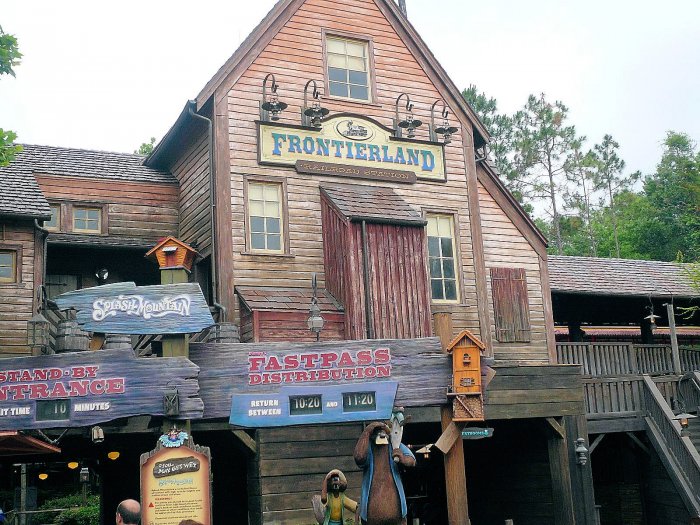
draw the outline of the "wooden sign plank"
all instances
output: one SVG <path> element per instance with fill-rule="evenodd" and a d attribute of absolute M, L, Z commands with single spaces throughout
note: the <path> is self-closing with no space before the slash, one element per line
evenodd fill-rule
<path fill-rule="evenodd" d="M 124 282 L 71 291 L 60 295 L 54 300 L 60 309 L 77 309 L 77 322 L 84 331 L 116 334 L 176 334 L 195 333 L 215 324 L 198 283 L 188 283 L 137 287 L 133 282 Z"/>
<path fill-rule="evenodd" d="M 439 406 L 448 403 L 446 395 L 452 372 L 450 356 L 442 353 L 438 338 L 396 340 L 362 340 L 310 343 L 232 343 L 226 344 L 194 343 L 190 345 L 190 359 L 202 369 L 199 376 L 200 393 L 205 405 L 204 418 L 230 417 L 233 395 L 276 393 L 283 387 L 302 387 L 313 389 L 320 386 L 343 385 L 393 381 L 399 384 L 395 402 L 398 406 Z"/>
<path fill-rule="evenodd" d="M 197 378 L 200 369 L 186 358 L 136 358 L 131 350 L 107 350 L 98 352 L 82 352 L 19 358 L 4 359 L 0 377 L 0 429 L 6 430 L 88 426 L 123 417 L 142 415 L 164 415 L 163 396 L 167 389 L 176 388 L 179 394 L 180 414 L 176 419 L 201 418 L 203 411 Z"/>

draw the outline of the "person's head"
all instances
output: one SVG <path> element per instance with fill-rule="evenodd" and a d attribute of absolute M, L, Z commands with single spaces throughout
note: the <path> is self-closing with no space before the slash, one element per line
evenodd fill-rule
<path fill-rule="evenodd" d="M 197 521 L 190 519 L 185 519 L 178 523 L 180 524 L 177 525 L 203 525 L 203 524 Z"/>
<path fill-rule="evenodd" d="M 118 506 L 116 512 L 116 525 L 138 525 L 140 522 L 140 514 L 141 510 L 139 502 L 132 499 L 128 499 L 121 502 Z"/>

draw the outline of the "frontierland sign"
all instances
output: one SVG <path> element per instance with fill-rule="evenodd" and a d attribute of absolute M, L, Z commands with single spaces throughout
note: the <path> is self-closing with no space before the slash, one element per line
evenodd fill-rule
<path fill-rule="evenodd" d="M 319 129 L 308 127 L 258 122 L 258 139 L 259 163 L 264 164 L 295 166 L 300 173 L 324 174 L 328 175 L 386 180 L 411 183 L 416 181 L 406 173 L 421 179 L 445 181 L 444 147 L 441 143 L 395 138 L 392 130 L 369 118 L 346 114 L 340 114 L 326 120 Z M 339 171 L 332 170 L 328 165 L 341 165 L 346 169 Z"/>

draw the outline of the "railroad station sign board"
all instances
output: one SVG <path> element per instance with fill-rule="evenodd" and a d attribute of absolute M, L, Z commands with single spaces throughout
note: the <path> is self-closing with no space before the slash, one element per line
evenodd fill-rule
<path fill-rule="evenodd" d="M 319 128 L 264 122 L 258 122 L 258 151 L 260 164 L 295 166 L 298 172 L 352 178 L 365 178 L 407 183 L 414 183 L 416 178 L 445 181 L 444 147 L 441 143 L 394 137 L 394 131 L 369 118 L 351 114 L 338 114 L 325 120 Z M 336 165 L 343 169 L 334 169 Z"/>
<path fill-rule="evenodd" d="M 124 282 L 67 292 L 57 297 L 55 301 L 60 309 L 77 309 L 77 321 L 84 331 L 115 334 L 176 334 L 195 333 L 212 326 L 214 322 L 199 284 L 191 283 L 147 286 L 138 287 L 132 282 Z"/>

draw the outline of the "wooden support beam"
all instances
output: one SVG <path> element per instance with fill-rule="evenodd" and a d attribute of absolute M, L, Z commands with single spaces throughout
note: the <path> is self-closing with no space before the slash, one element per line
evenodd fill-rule
<path fill-rule="evenodd" d="M 456 446 L 452 446 L 445 454 L 444 458 L 445 472 L 445 482 L 448 512 L 448 525 L 472 525 L 469 518 L 466 482 L 466 472 L 464 460 L 464 448 L 460 438 Z M 444 351 L 453 336 L 453 326 L 451 313 L 435 313 L 434 318 L 435 331 L 440 340 Z M 451 405 L 441 406 L 441 419 L 443 432 L 447 431 L 449 427 L 454 426 L 450 431 L 450 435 L 454 435 L 454 430 L 458 428 L 452 420 L 453 416 Z M 461 439 L 461 430 L 459 434 Z"/>
<path fill-rule="evenodd" d="M 232 432 L 241 442 L 244 445 L 253 453 L 251 454 L 257 454 L 257 444 L 255 440 L 251 437 L 243 430 L 237 429 L 239 430 L 232 430 Z"/>
<path fill-rule="evenodd" d="M 596 436 L 596 437 L 589 447 L 589 454 L 591 457 L 593 453 L 596 448 L 604 438 L 607 434 L 600 434 Z"/>
<path fill-rule="evenodd" d="M 566 437 L 565 428 L 551 418 L 546 419 L 555 431 L 547 440 L 552 489 L 554 520 L 555 525 L 570 525 L 576 523 L 574 516 L 574 509 L 569 461 L 569 443 Z M 557 430 L 559 427 L 564 431 L 563 435 Z"/>
<path fill-rule="evenodd" d="M 566 439 L 566 435 L 564 427 L 561 424 L 556 418 L 552 417 L 547 417 L 546 420 L 557 435 L 562 439 Z"/>
<path fill-rule="evenodd" d="M 626 432 L 626 435 L 641 449 L 647 454 L 645 455 L 650 455 L 650 451 L 648 447 L 634 434 L 631 432 Z"/>
<path fill-rule="evenodd" d="M 588 443 L 588 431 L 586 417 L 582 414 L 574 416 L 565 416 L 563 420 L 567 438 L 567 449 L 569 460 L 569 468 L 575 521 L 571 521 L 577 525 L 598 525 L 597 520 L 591 464 L 591 452 L 594 446 Z M 574 445 L 577 438 L 582 438 L 589 451 L 589 457 L 587 462 L 584 466 L 578 463 Z M 599 444 L 602 439 L 602 434 L 595 439 Z"/>

